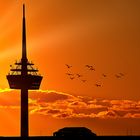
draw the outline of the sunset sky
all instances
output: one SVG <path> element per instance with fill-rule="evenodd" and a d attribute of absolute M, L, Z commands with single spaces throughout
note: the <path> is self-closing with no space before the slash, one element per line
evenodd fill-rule
<path fill-rule="evenodd" d="M 10 65 L 21 58 L 22 4 L 26 4 L 27 43 L 28 59 L 33 61 L 43 77 L 42 83 L 39 91 L 29 91 L 30 131 L 30 135 L 52 135 L 53 132 L 65 126 L 84 126 L 89 128 L 98 135 L 140 135 L 140 48 L 140 0 L 0 0 L 0 81 L 0 136 L 20 136 L 20 91 L 10 90 L 6 77 L 10 69 Z M 74 79 L 72 81 L 66 73 L 73 74 Z M 92 65 L 95 70 L 90 70 L 85 65 Z M 73 67 L 67 68 L 66 64 Z M 97 88 L 96 84 L 102 85 Z M 77 74 L 83 75 L 80 78 Z M 107 76 L 104 78 L 103 74 Z"/>

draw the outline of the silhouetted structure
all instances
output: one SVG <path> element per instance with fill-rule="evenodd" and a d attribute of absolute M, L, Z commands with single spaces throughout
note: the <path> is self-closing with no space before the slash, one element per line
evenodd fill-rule
<path fill-rule="evenodd" d="M 26 35 L 25 10 L 25 5 L 23 5 L 23 21 L 22 38 L 22 57 L 20 61 L 19 62 L 15 62 L 15 66 L 13 67 L 11 67 L 10 72 L 7 76 L 8 81 L 11 89 L 21 89 L 21 136 L 24 137 L 28 137 L 29 134 L 28 129 L 28 90 L 34 90 L 39 89 L 41 82 L 41 81 L 43 77 L 37 74 L 38 70 L 33 68 L 33 64 L 34 65 L 32 62 L 28 61 L 27 57 L 26 46 Z"/>
<path fill-rule="evenodd" d="M 59 137 L 64 138 L 80 138 L 91 139 L 95 136 L 97 135 L 94 133 L 89 129 L 85 127 L 65 127 L 61 129 L 56 132 L 53 133 L 53 136 L 56 137 L 61 138 Z"/>

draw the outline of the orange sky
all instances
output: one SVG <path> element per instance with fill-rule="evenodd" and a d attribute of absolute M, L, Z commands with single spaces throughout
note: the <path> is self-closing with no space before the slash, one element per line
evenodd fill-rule
<path fill-rule="evenodd" d="M 28 58 L 34 62 L 44 77 L 41 86 L 41 90 L 45 92 L 46 95 L 51 95 L 51 97 L 45 96 L 45 101 L 38 102 L 38 97 L 31 96 L 30 99 L 37 103 L 31 108 L 30 123 L 30 135 L 51 135 L 53 131 L 65 126 L 81 126 L 83 125 L 88 127 L 100 135 L 127 135 L 126 131 L 132 129 L 133 134 L 138 135 L 140 131 L 139 127 L 140 123 L 140 74 L 139 76 L 140 67 L 139 63 L 140 57 L 140 44 L 139 40 L 140 28 L 140 4 L 139 0 L 105 0 L 107 1 L 101 0 L 71 0 L 69 1 L 61 0 L 0 0 L 0 49 L 0 77 L 1 81 L 0 86 L 2 90 L 9 87 L 6 79 L 6 75 L 10 69 L 9 65 L 14 63 L 14 61 L 21 58 L 21 48 L 22 4 L 24 1 L 26 4 L 27 35 Z M 0 128 L 0 135 L 19 135 L 19 111 L 20 95 L 8 94 L 6 90 L 0 94 L 0 114 L 2 114 L 0 120 L 1 125 Z M 73 97 L 71 100 L 66 102 L 61 96 L 57 96 L 61 92 Z M 65 74 L 68 72 L 73 73 L 76 78 L 72 80 Z M 86 64 L 93 65 L 95 71 L 88 70 L 85 66 Z M 76 111 L 71 104 L 76 104 L 80 108 L 80 112 Z M 53 104 L 49 103 L 49 108 L 46 108 L 47 100 L 54 99 Z M 124 76 L 120 78 L 116 78 L 115 75 L 120 73 L 124 73 Z M 82 74 L 84 76 L 78 79 L 76 73 Z M 49 93 L 45 90 L 53 90 L 57 94 Z M 102 85 L 102 87 L 95 87 L 96 82 Z M 60 106 L 57 104 L 59 99 L 64 106 Z M 69 69 L 64 64 L 69 64 L 73 67 Z M 80 80 L 88 80 L 84 83 Z M 103 72 L 107 77 L 102 76 Z M 41 96 L 39 91 L 37 96 Z M 50 122 L 54 122 L 51 127 Z M 112 129 L 112 125 L 117 126 Z M 53 113 L 47 113 L 53 110 Z M 10 129 L 14 130 L 9 132 Z M 36 121 L 38 119 L 38 124 Z"/>

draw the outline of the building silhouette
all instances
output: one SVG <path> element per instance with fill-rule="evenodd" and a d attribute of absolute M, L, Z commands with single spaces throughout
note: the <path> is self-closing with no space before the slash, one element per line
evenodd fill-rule
<path fill-rule="evenodd" d="M 13 66 L 11 65 L 10 73 L 6 76 L 10 87 L 12 89 L 20 89 L 21 91 L 21 133 L 21 137 L 27 137 L 29 136 L 28 119 L 28 90 L 35 90 L 39 89 L 41 82 L 43 77 L 42 76 L 38 74 L 38 69 L 36 69 L 32 66 L 35 65 L 27 59 L 26 42 L 26 29 L 25 12 L 25 6 L 23 3 L 23 11 L 22 36 L 22 57 L 20 61 L 16 61 Z"/>
<path fill-rule="evenodd" d="M 85 127 L 65 127 L 61 129 L 60 129 L 57 131 L 53 133 L 53 136 L 57 138 L 60 138 L 69 139 L 67 138 L 76 139 L 74 138 L 79 139 L 84 139 L 82 138 L 87 139 L 93 139 L 94 135 L 95 136 L 97 135 L 94 133 L 89 129 Z"/>

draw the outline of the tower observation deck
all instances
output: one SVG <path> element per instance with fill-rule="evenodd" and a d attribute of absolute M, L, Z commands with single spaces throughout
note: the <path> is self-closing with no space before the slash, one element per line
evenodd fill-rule
<path fill-rule="evenodd" d="M 10 87 L 12 89 L 20 89 L 21 91 L 21 137 L 27 137 L 29 136 L 28 125 L 28 90 L 35 90 L 39 89 L 41 82 L 43 77 L 42 76 L 38 74 L 38 69 L 36 69 L 33 67 L 34 65 L 32 62 L 27 59 L 26 42 L 26 29 L 25 12 L 25 6 L 23 3 L 23 15 L 22 32 L 22 56 L 21 60 L 15 62 L 13 66 L 11 64 L 11 68 L 9 74 L 6 76 Z"/>

